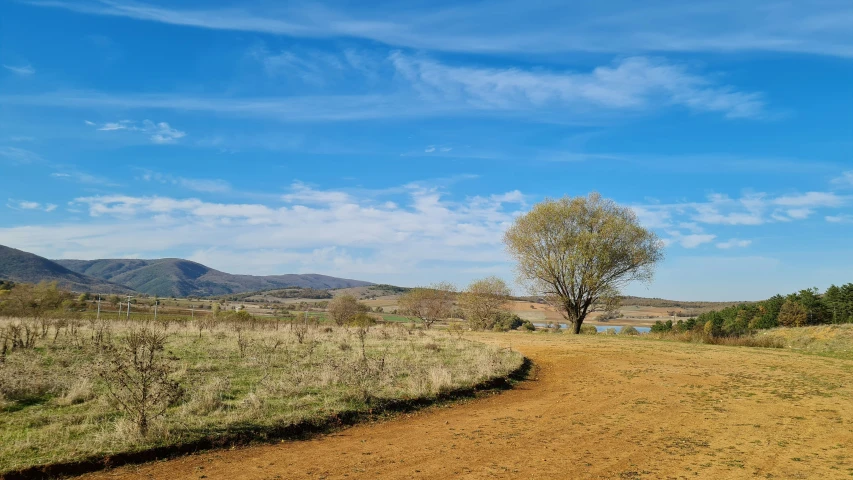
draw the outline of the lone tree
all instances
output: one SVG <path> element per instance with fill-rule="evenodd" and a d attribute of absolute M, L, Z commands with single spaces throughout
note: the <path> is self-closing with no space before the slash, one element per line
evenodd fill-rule
<path fill-rule="evenodd" d="M 445 282 L 441 282 L 425 287 L 414 288 L 402 295 L 399 301 L 400 308 L 404 314 L 413 316 L 419 318 L 428 330 L 433 323 L 441 319 L 447 318 L 451 315 L 453 304 L 456 294 L 456 289 L 452 284 Z"/>
<path fill-rule="evenodd" d="M 350 322 L 359 312 L 363 312 L 365 309 L 357 300 L 353 295 L 346 294 L 335 297 L 329 302 L 327 308 L 330 317 L 334 320 L 337 325 L 341 326 Z"/>
<path fill-rule="evenodd" d="M 633 211 L 595 193 L 584 197 L 548 199 L 534 206 L 531 211 L 517 218 L 504 237 L 508 252 L 516 259 L 519 279 L 529 287 L 532 293 L 541 295 L 571 323 L 574 333 L 578 334 L 587 315 L 595 310 L 612 309 L 618 304 L 620 288 L 633 281 L 651 281 L 656 263 L 663 259 L 663 244 L 656 235 L 640 225 Z"/>
<path fill-rule="evenodd" d="M 494 276 L 474 281 L 459 295 L 459 305 L 464 313 L 470 328 L 478 330 L 492 329 L 501 314 L 506 312 L 506 305 L 511 294 L 509 287 L 503 280 Z"/>

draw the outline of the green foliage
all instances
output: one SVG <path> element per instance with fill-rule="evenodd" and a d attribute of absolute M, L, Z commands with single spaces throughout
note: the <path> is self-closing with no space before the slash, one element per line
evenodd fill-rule
<path fill-rule="evenodd" d="M 620 330 L 619 334 L 624 335 L 629 335 L 634 336 L 639 335 L 639 332 L 635 327 L 631 326 L 625 326 Z"/>
<path fill-rule="evenodd" d="M 495 331 L 508 331 L 517 329 L 523 325 L 524 321 L 517 315 L 506 312 L 500 312 L 495 319 L 493 329 Z"/>
<path fill-rule="evenodd" d="M 668 320 L 665 322 L 658 320 L 651 328 L 651 332 L 658 333 L 662 333 L 671 331 L 673 329 L 673 325 L 672 320 Z"/>
<path fill-rule="evenodd" d="M 611 310 L 619 298 L 619 289 L 633 281 L 648 281 L 652 278 L 655 265 L 663 258 L 663 244 L 655 234 L 641 226 L 634 211 L 594 193 L 584 197 L 564 197 L 556 200 L 548 199 L 535 205 L 531 211 L 518 217 L 503 236 L 509 254 L 515 258 L 520 278 L 526 283 L 534 294 L 543 296 L 572 324 L 574 333 L 578 333 L 587 315 L 594 310 Z"/>
<path fill-rule="evenodd" d="M 782 305 L 778 319 L 780 324 L 787 327 L 798 327 L 805 326 L 808 320 L 808 309 L 801 303 L 790 298 Z"/>
<path fill-rule="evenodd" d="M 598 332 L 596 327 L 592 325 L 582 325 L 580 330 L 580 334 L 592 335 L 596 335 Z"/>

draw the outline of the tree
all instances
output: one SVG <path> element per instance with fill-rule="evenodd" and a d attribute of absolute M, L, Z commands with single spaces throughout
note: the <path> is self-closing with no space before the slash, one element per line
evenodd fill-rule
<path fill-rule="evenodd" d="M 471 329 L 485 330 L 493 328 L 501 313 L 506 311 L 505 307 L 511 293 L 510 289 L 503 280 L 494 276 L 474 281 L 459 295 L 459 304 Z"/>
<path fill-rule="evenodd" d="M 656 264 L 663 258 L 663 244 L 655 234 L 640 225 L 633 211 L 595 193 L 584 197 L 548 199 L 534 206 L 531 211 L 517 218 L 505 234 L 504 239 L 508 251 L 516 259 L 519 279 L 529 287 L 532 293 L 543 296 L 572 324 L 574 333 L 578 334 L 587 315 L 593 311 L 612 309 L 618 302 L 620 289 L 632 281 L 650 281 Z"/>
<path fill-rule="evenodd" d="M 335 297 L 328 303 L 327 310 L 330 316 L 338 326 L 344 325 L 350 322 L 362 309 L 354 296 L 347 294 Z"/>
<path fill-rule="evenodd" d="M 456 294 L 456 288 L 452 284 L 445 282 L 441 282 L 425 287 L 414 288 L 402 295 L 399 301 L 400 310 L 405 314 L 414 316 L 421 320 L 426 328 L 429 329 L 433 323 L 440 319 L 448 318 L 452 311 L 453 304 Z"/>
<path fill-rule="evenodd" d="M 799 327 L 807 324 L 808 316 L 808 310 L 799 302 L 788 298 L 782 306 L 779 313 L 778 320 L 779 324 L 789 327 Z"/>

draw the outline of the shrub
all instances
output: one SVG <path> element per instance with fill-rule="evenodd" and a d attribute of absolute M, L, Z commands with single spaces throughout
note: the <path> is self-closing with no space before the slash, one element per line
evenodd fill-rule
<path fill-rule="evenodd" d="M 598 331 L 596 327 L 592 325 L 582 325 L 580 331 L 581 334 L 594 335 L 595 335 L 599 332 Z"/>
<path fill-rule="evenodd" d="M 522 326 L 524 322 L 518 315 L 502 312 L 497 317 L 494 324 L 493 330 L 503 332 L 516 329 Z"/>
<path fill-rule="evenodd" d="M 622 335 L 630 335 L 634 336 L 639 335 L 639 332 L 635 327 L 631 326 L 624 326 L 619 333 Z"/>
<path fill-rule="evenodd" d="M 147 326 L 131 331 L 107 357 L 102 364 L 98 375 L 106 382 L 108 394 L 118 407 L 131 417 L 142 436 L 147 435 L 150 422 L 164 413 L 171 404 L 179 399 L 182 393 L 180 386 L 169 378 L 173 370 L 171 363 L 162 353 L 166 342 L 166 334 L 155 331 Z"/>

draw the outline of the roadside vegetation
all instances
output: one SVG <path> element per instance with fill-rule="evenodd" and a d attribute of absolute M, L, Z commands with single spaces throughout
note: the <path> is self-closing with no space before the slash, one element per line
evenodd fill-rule
<path fill-rule="evenodd" d="M 813 336 L 816 340 L 824 333 L 841 333 L 841 339 L 848 328 L 831 328 L 804 330 L 790 328 L 823 325 L 853 324 L 853 283 L 840 286 L 831 286 L 822 294 L 816 289 L 806 289 L 785 296 L 776 295 L 765 301 L 734 305 L 718 310 L 712 310 L 685 320 L 658 321 L 650 328 L 653 336 L 666 339 L 708 343 L 780 348 L 785 347 L 800 348 L 804 342 L 810 343 Z"/>
<path fill-rule="evenodd" d="M 79 310 L 86 300 L 45 284 L 10 286 L 0 298 L 0 308 L 17 316 L 0 319 L 0 473 L 33 466 L 190 443 L 202 439 L 252 435 L 261 438 L 283 426 L 324 421 L 346 413 L 370 411 L 390 402 L 429 398 L 506 375 L 520 366 L 523 358 L 517 353 L 415 325 L 377 323 L 360 310 L 339 325 L 296 314 L 287 320 L 253 316 L 244 311 L 180 317 L 172 315 L 133 317 L 129 321 L 105 315 L 99 319 Z"/>

